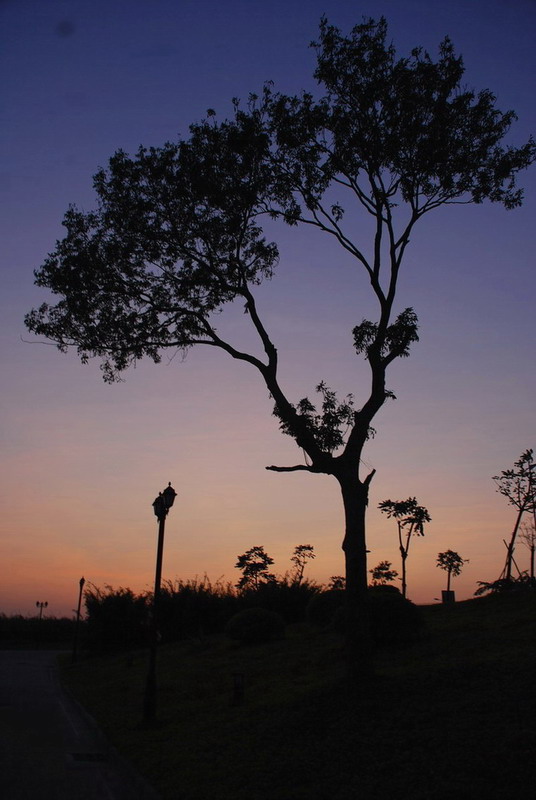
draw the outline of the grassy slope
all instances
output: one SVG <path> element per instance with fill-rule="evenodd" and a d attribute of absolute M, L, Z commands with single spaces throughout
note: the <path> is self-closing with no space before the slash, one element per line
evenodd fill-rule
<path fill-rule="evenodd" d="M 414 646 L 379 652 L 377 679 L 349 692 L 339 654 L 340 644 L 332 634 L 294 625 L 282 642 L 240 649 L 220 638 L 163 647 L 159 654 L 159 725 L 150 731 L 139 727 L 147 660 L 145 653 L 83 661 L 63 674 L 69 688 L 95 717 L 115 745 L 134 762 L 166 800 L 261 800 L 389 798 L 424 800 L 529 796 L 534 783 L 536 597 L 489 597 L 456 605 L 426 607 L 427 629 L 423 640 Z M 243 672 L 246 677 L 246 701 L 241 707 L 231 707 L 232 672 Z"/>

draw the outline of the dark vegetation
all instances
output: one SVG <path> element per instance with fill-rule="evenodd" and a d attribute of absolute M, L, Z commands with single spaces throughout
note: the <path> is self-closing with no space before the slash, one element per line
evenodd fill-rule
<path fill-rule="evenodd" d="M 161 643 L 177 642 L 192 638 L 202 640 L 206 637 L 223 632 L 230 620 L 237 615 L 251 609 L 258 609 L 280 616 L 284 625 L 305 620 L 310 601 L 322 588 L 306 579 L 295 581 L 285 576 L 239 590 L 228 583 L 212 583 L 208 578 L 174 582 L 168 581 L 162 585 L 159 602 L 159 634 Z M 82 647 L 92 653 L 105 653 L 142 647 L 148 643 L 152 597 L 150 593 L 135 594 L 130 589 L 107 587 L 103 590 L 90 585 L 85 592 L 87 616 Z"/>
<path fill-rule="evenodd" d="M 348 684 L 336 619 L 341 590 L 314 594 L 309 610 L 324 597 L 332 597 L 331 612 L 322 621 L 287 624 L 284 637 L 246 646 L 220 633 L 163 644 L 159 653 L 159 722 L 149 729 L 141 727 L 141 708 L 148 653 L 142 648 L 120 653 L 83 658 L 63 671 L 65 683 L 97 720 L 115 745 L 144 773 L 166 800 L 309 798 L 411 798 L 415 800 L 441 800 L 454 797 L 512 798 L 524 796 L 532 783 L 535 734 L 533 699 L 536 593 L 530 590 L 497 594 L 456 604 L 421 607 L 421 633 L 377 648 L 375 678 L 361 684 Z M 399 592 L 388 586 L 374 588 L 379 603 L 405 603 Z M 233 703 L 233 681 L 238 674 L 244 681 L 243 703 Z"/>

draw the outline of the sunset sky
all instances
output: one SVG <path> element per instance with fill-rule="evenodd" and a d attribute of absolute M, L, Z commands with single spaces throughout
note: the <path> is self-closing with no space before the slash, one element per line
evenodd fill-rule
<path fill-rule="evenodd" d="M 314 52 L 307 45 L 316 37 L 321 14 L 346 32 L 364 17 L 385 15 L 399 56 L 421 44 L 435 56 L 439 41 L 448 34 L 465 60 L 467 87 L 494 90 L 500 110 L 516 109 L 519 117 L 508 140 L 519 146 L 535 131 L 535 0 L 353 0 L 273 0 L 263 3 L 246 0 L 3 0 L 0 4 L 2 96 L 0 190 L 2 195 L 0 349 L 2 384 L 1 453 L 0 613 L 34 613 L 36 601 L 48 601 L 47 614 L 69 615 L 76 606 L 79 579 L 142 591 L 153 586 L 157 526 L 151 503 L 170 480 L 179 494 L 167 522 L 163 577 L 237 581 L 236 556 L 255 545 L 264 545 L 282 575 L 297 544 L 313 544 L 317 557 L 305 574 L 321 582 L 344 572 L 342 507 L 336 482 L 325 476 L 268 473 L 264 466 L 297 464 L 302 456 L 291 439 L 280 434 L 269 397 L 256 372 L 209 348 L 192 350 L 186 359 L 164 355 L 162 364 L 142 363 L 115 386 L 103 384 L 97 362 L 82 366 L 74 354 L 63 355 L 24 330 L 23 315 L 48 297 L 33 285 L 33 273 L 62 235 L 61 219 L 70 202 L 87 211 L 93 207 L 92 176 L 119 147 L 132 153 L 140 144 L 157 146 L 182 134 L 211 107 L 222 117 L 231 112 L 231 97 L 245 98 L 269 80 L 287 94 L 313 87 Z M 495 490 L 491 476 L 512 465 L 524 450 L 535 445 L 535 316 L 536 169 L 521 176 L 526 198 L 522 208 L 508 212 L 498 205 L 453 206 L 426 216 L 413 234 L 401 281 L 400 308 L 413 305 L 420 319 L 420 339 L 410 358 L 392 366 L 387 383 L 399 399 L 386 405 L 375 422 L 377 434 L 365 451 L 366 466 L 378 470 L 371 487 L 368 542 L 371 567 L 385 558 L 400 570 L 395 523 L 379 514 L 378 501 L 416 496 L 433 517 L 424 537 L 412 542 L 408 563 L 408 597 L 419 603 L 435 602 L 447 580 L 435 565 L 438 552 L 451 548 L 470 561 L 453 584 L 458 599 L 471 598 L 478 580 L 494 580 L 501 573 L 515 512 Z M 310 231 L 277 228 L 281 259 L 274 279 L 259 288 L 257 300 L 281 356 L 282 385 L 293 402 L 312 394 L 320 379 L 343 394 L 354 393 L 357 407 L 368 391 L 366 366 L 353 354 L 351 329 L 371 312 L 371 297 L 357 268 L 325 237 Z M 244 315 L 231 312 L 227 323 L 240 343 Z M 528 551 L 520 544 L 515 557 L 521 568 L 528 568 Z"/>

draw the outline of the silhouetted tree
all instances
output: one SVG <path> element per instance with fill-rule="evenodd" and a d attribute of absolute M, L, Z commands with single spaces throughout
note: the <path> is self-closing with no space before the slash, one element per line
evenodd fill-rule
<path fill-rule="evenodd" d="M 98 208 L 87 214 L 71 206 L 63 221 L 68 233 L 36 273 L 36 283 L 60 297 L 56 306 L 46 303 L 26 316 L 27 328 L 56 342 L 61 351 L 74 346 L 82 360 L 100 357 L 105 380 L 112 380 L 145 355 L 159 362 L 165 349 L 184 351 L 197 344 L 217 348 L 257 369 L 273 399 L 281 427 L 306 455 L 306 464 L 267 469 L 289 472 L 300 470 L 333 476 L 341 490 L 345 514 L 343 549 L 345 554 L 349 661 L 362 671 L 368 670 L 367 576 L 365 524 L 369 487 L 375 471 L 360 475 L 361 453 L 371 431 L 371 421 L 392 393 L 386 386 L 386 371 L 394 360 L 407 357 L 417 336 L 417 316 L 412 307 L 400 309 L 397 294 L 403 258 L 416 224 L 428 213 L 444 205 L 478 203 L 488 199 L 514 209 L 523 199 L 515 177 L 536 158 L 534 140 L 518 148 L 501 144 L 516 114 L 497 110 L 492 92 L 473 93 L 463 83 L 464 66 L 447 38 L 440 45 L 436 62 L 420 47 L 400 59 L 388 40 L 386 20 L 366 20 L 344 36 L 324 18 L 320 23 L 315 78 L 325 93 L 317 99 L 308 93 L 289 98 L 267 88 L 244 107 L 235 102 L 233 118 L 217 123 L 213 110 L 185 139 L 156 148 L 140 148 L 134 158 L 119 150 L 95 177 Z M 277 350 L 257 308 L 253 289 L 272 274 L 278 260 L 277 246 L 265 239 L 260 222 L 267 213 L 270 219 L 311 226 L 327 234 L 366 275 L 377 304 L 377 317 L 354 326 L 355 351 L 369 362 L 370 382 L 355 409 L 350 394 L 342 401 L 322 382 L 318 384 L 320 408 L 307 398 L 293 404 L 279 382 Z M 214 315 L 234 300 L 243 306 L 263 351 L 262 357 L 234 346 L 215 325 Z M 370 242 L 363 242 L 363 217 L 372 223 Z"/>
<path fill-rule="evenodd" d="M 451 576 L 459 576 L 463 567 L 463 564 L 468 562 L 460 557 L 458 553 L 449 549 L 446 551 L 438 554 L 436 566 L 447 572 L 448 576 L 447 581 L 447 591 L 450 591 Z"/>
<path fill-rule="evenodd" d="M 376 586 L 379 585 L 385 585 L 394 580 L 398 575 L 397 571 L 391 569 L 391 562 L 386 560 L 381 562 L 372 569 L 368 571 L 372 574 L 372 585 Z"/>
<path fill-rule="evenodd" d="M 239 556 L 235 567 L 242 571 L 242 576 L 236 585 L 238 589 L 242 590 L 251 588 L 257 590 L 261 584 L 274 581 L 276 576 L 268 571 L 268 567 L 274 563 L 273 559 L 267 554 L 262 546 L 256 546 L 251 548 L 243 554 Z"/>
<path fill-rule="evenodd" d="M 292 577 L 293 582 L 300 584 L 302 582 L 306 562 L 315 558 L 314 547 L 308 544 L 303 545 L 299 545 L 295 547 L 291 561 L 294 566 Z"/>
<path fill-rule="evenodd" d="M 397 522 L 398 538 L 402 564 L 402 596 L 406 598 L 407 583 L 406 579 L 407 571 L 406 566 L 412 535 L 424 536 L 424 523 L 432 521 L 426 508 L 417 504 L 416 498 L 412 497 L 404 501 L 394 501 L 388 500 L 380 502 L 379 507 L 381 511 L 387 514 L 388 518 L 394 518 Z"/>
<path fill-rule="evenodd" d="M 517 509 L 516 521 L 507 548 L 507 557 L 505 567 L 501 576 L 507 581 L 511 579 L 513 558 L 516 537 L 524 513 L 536 514 L 536 484 L 535 465 L 532 449 L 527 449 L 514 464 L 512 469 L 505 470 L 492 478 L 497 486 L 497 491 L 507 498 L 508 502 Z"/>

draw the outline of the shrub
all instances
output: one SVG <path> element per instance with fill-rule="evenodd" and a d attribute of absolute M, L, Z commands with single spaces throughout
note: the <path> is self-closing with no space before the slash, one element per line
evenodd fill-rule
<path fill-rule="evenodd" d="M 422 616 L 419 608 L 409 600 L 403 597 L 399 590 L 392 585 L 369 587 L 371 625 L 372 635 L 377 645 L 400 644 L 409 643 L 417 640 L 421 633 L 423 622 Z"/>
<path fill-rule="evenodd" d="M 345 592 L 341 589 L 328 589 L 328 590 L 317 593 L 311 599 L 307 607 L 307 619 L 310 624 L 321 627 L 325 627 L 331 624 L 339 610 L 343 608 L 344 604 Z"/>
<path fill-rule="evenodd" d="M 412 642 L 419 637 L 422 626 L 422 618 L 419 608 L 403 597 L 396 587 L 388 585 L 369 586 L 369 607 L 371 631 L 373 639 L 377 645 Z M 343 633 L 345 624 L 344 592 L 340 590 L 327 590 L 312 598 L 308 608 L 308 618 L 311 624 L 328 627 Z"/>
<path fill-rule="evenodd" d="M 228 637 L 243 644 L 251 644 L 262 643 L 282 638 L 284 634 L 285 623 L 282 617 L 275 612 L 263 608 L 254 607 L 241 610 L 230 619 L 225 628 L 225 632 Z"/>

